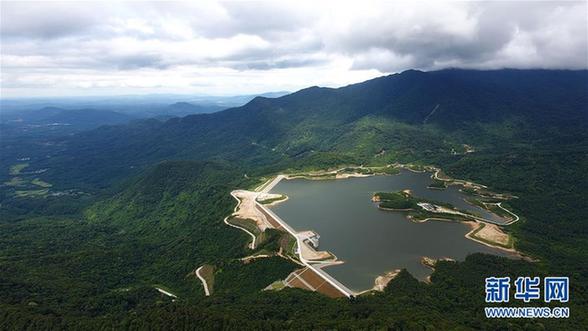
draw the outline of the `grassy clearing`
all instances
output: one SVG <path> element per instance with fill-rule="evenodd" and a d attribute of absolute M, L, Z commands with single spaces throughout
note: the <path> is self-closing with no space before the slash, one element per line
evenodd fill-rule
<path fill-rule="evenodd" d="M 10 179 L 11 180 L 4 183 L 5 185 L 14 187 L 19 186 L 24 186 L 27 182 L 20 177 L 13 177 Z"/>
<path fill-rule="evenodd" d="M 49 183 L 42 180 L 38 178 L 36 178 L 31 181 L 32 184 L 45 188 L 53 187 L 51 186 L 53 185 Z"/>
<path fill-rule="evenodd" d="M 363 167 L 357 166 L 349 166 L 338 170 L 337 172 L 330 171 L 308 172 L 303 172 L 293 173 L 289 176 L 292 178 L 302 178 L 318 180 L 327 179 L 336 179 L 338 174 L 340 175 L 347 174 L 378 175 L 392 175 L 399 174 L 401 170 L 396 167 L 392 166 L 372 166 L 374 167 L 367 166 Z"/>
<path fill-rule="evenodd" d="M 435 189 L 446 189 L 447 187 L 447 185 L 445 181 L 438 180 L 434 180 L 431 184 L 429 184 L 428 188 Z"/>
<path fill-rule="evenodd" d="M 9 171 L 10 175 L 19 175 L 21 172 L 23 170 L 30 165 L 28 164 L 30 163 L 19 163 L 21 164 L 16 164 L 11 166 Z"/>
<path fill-rule="evenodd" d="M 215 277 L 214 276 L 215 267 L 212 265 L 206 264 L 204 265 L 203 265 L 199 272 L 200 276 L 204 278 L 205 279 L 208 286 L 208 289 L 211 295 L 213 294 L 214 284 Z"/>
<path fill-rule="evenodd" d="M 272 239 L 272 235 L 266 230 L 267 231 L 261 232 L 257 235 L 256 244 L 257 248 L 258 247 L 262 246 L 267 243 Z"/>
<path fill-rule="evenodd" d="M 286 286 L 284 282 L 285 281 L 279 280 L 277 281 L 276 281 L 271 284 L 270 284 L 269 288 L 271 288 L 271 290 L 278 291 L 284 289 Z"/>
<path fill-rule="evenodd" d="M 297 173 L 292 175 L 289 177 L 296 178 L 304 178 L 314 180 L 332 179 L 336 179 L 336 173 Z"/>
<path fill-rule="evenodd" d="M 392 167 L 386 167 L 380 168 L 376 171 L 379 173 L 381 172 L 385 174 L 391 175 L 395 175 L 400 173 L 400 169 L 390 166 Z"/>
<path fill-rule="evenodd" d="M 411 170 L 414 171 L 419 172 L 423 172 L 427 170 L 427 167 L 423 165 L 417 164 L 407 164 L 406 167 Z"/>
<path fill-rule="evenodd" d="M 227 220 L 227 221 L 232 224 L 246 229 L 255 235 L 258 236 L 262 233 L 261 232 L 257 226 L 256 222 L 254 220 L 250 219 L 243 219 L 234 217 Z"/>
<path fill-rule="evenodd" d="M 285 195 L 280 195 L 280 197 L 273 198 L 267 199 L 261 201 L 257 201 L 260 202 L 262 204 L 270 204 L 277 201 L 281 201 L 287 198 L 286 197 Z"/>
<path fill-rule="evenodd" d="M 347 167 L 347 168 L 342 169 L 337 173 L 346 174 L 344 173 L 351 174 L 357 173 L 362 174 L 373 174 L 373 170 L 370 168 L 351 167 Z"/>
<path fill-rule="evenodd" d="M 380 175 L 385 174 L 390 175 L 399 174 L 401 169 L 391 166 L 375 166 L 373 167 L 349 167 L 342 169 L 337 173 L 342 174 L 353 174 L 357 173 L 365 175 Z"/>
<path fill-rule="evenodd" d="M 297 241 L 296 240 L 293 236 L 287 233 L 280 238 L 280 247 L 285 255 L 287 255 L 297 259 L 296 248 Z"/>
<path fill-rule="evenodd" d="M 47 189 L 41 189 L 39 190 L 24 190 L 16 191 L 15 194 L 16 197 L 45 197 L 48 193 L 49 190 Z"/>
<path fill-rule="evenodd" d="M 409 210 L 418 208 L 417 204 L 417 200 L 410 196 L 410 195 L 403 192 L 379 192 L 374 194 L 375 198 L 380 202 L 379 207 L 386 209 Z"/>

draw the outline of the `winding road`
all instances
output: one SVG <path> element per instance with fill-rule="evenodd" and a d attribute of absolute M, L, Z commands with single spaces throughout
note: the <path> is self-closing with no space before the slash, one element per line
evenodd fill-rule
<path fill-rule="evenodd" d="M 200 279 L 203 284 L 205 293 L 206 296 L 210 296 L 210 293 L 207 282 L 206 281 L 200 274 L 200 270 L 204 267 L 202 266 L 200 266 L 196 271 L 196 276 Z"/>
<path fill-rule="evenodd" d="M 255 249 L 256 240 L 256 236 L 253 233 L 246 229 L 242 227 L 229 223 L 228 220 L 233 214 L 230 215 L 224 218 L 223 222 L 228 225 L 235 228 L 239 229 L 249 234 L 252 238 L 252 242 L 248 245 L 250 249 Z M 237 204 L 234 209 L 234 213 L 236 212 L 240 205 L 241 201 L 242 200 L 238 199 L 231 191 L 231 196 L 236 199 L 238 203 Z"/>

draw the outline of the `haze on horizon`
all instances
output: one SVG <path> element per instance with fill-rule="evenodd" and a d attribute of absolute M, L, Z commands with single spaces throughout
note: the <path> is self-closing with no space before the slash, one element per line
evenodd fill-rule
<path fill-rule="evenodd" d="M 186 93 L 216 95 L 235 95 L 299 89 L 313 85 L 336 87 L 407 69 L 433 70 L 451 67 L 485 69 L 512 68 L 588 69 L 588 22 L 586 1 L 540 2 L 518 1 L 482 2 L 385 2 L 381 1 L 359 2 L 223 2 L 209 1 L 187 2 L 119 2 L 106 4 L 95 2 L 22 2 L 2 1 L 1 9 L 1 97 L 120 95 L 163 93 Z"/>

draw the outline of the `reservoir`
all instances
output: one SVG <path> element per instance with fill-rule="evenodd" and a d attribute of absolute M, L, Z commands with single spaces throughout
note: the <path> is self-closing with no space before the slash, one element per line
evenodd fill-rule
<path fill-rule="evenodd" d="M 467 255 L 477 252 L 507 256 L 505 252 L 475 242 L 464 237 L 470 229 L 467 225 L 451 222 L 430 221 L 422 223 L 415 223 L 408 220 L 404 212 L 386 211 L 381 210 L 370 200 L 374 192 L 390 192 L 410 189 L 413 196 L 452 204 L 457 207 L 487 217 L 492 217 L 499 222 L 503 221 L 500 217 L 465 202 L 466 195 L 460 192 L 458 186 L 451 186 L 444 190 L 434 190 L 426 187 L 432 182 L 430 173 L 416 173 L 404 170 L 398 175 L 365 177 L 322 181 L 302 179 L 283 180 L 272 189 L 271 193 L 285 194 L 290 198 L 286 201 L 270 208 L 296 231 L 315 230 L 320 236 L 319 250 L 329 250 L 345 263 L 328 267 L 324 270 L 349 288 L 357 292 L 369 289 L 373 286 L 376 277 L 392 270 L 406 268 L 414 277 L 424 280 L 433 270 L 421 264 L 421 257 L 425 256 L 435 258 L 447 257 L 462 261 Z"/>

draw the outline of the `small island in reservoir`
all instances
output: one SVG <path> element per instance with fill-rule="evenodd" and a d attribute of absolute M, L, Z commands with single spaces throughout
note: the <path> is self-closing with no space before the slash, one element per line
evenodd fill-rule
<path fill-rule="evenodd" d="M 379 208 L 387 210 L 402 211 L 410 211 L 414 210 L 419 207 L 417 206 L 418 200 L 412 197 L 409 190 L 397 192 L 380 192 L 373 194 L 372 201 L 379 203 Z"/>
<path fill-rule="evenodd" d="M 465 236 L 468 238 L 486 245 L 503 249 L 515 252 L 513 248 L 512 238 L 500 228 L 497 224 L 478 215 L 473 212 L 459 209 L 450 204 L 421 198 L 414 197 L 409 189 L 396 192 L 378 192 L 373 194 L 372 201 L 378 204 L 378 209 L 399 212 L 406 212 L 409 220 L 420 223 L 431 220 L 463 222 L 469 225 L 473 229 Z M 473 198 L 464 199 L 469 203 L 490 212 L 511 222 L 512 222 L 514 214 L 501 206 L 500 204 L 492 200 L 471 197 Z"/>
<path fill-rule="evenodd" d="M 465 211 L 456 208 L 450 204 L 426 199 L 413 197 L 409 189 L 397 192 L 378 192 L 373 195 L 372 201 L 377 202 L 380 209 L 394 211 L 404 211 L 408 212 L 410 221 L 421 222 L 433 219 L 437 220 L 458 221 L 464 221 L 470 219 L 481 219 L 481 217 Z"/>
<path fill-rule="evenodd" d="M 409 212 L 409 219 L 418 222 L 426 221 L 430 219 L 463 221 L 468 220 L 475 220 L 483 222 L 495 223 L 495 221 L 487 219 L 475 211 L 460 209 L 449 203 L 441 202 L 413 196 L 411 190 L 403 190 L 396 192 L 378 192 L 373 194 L 372 201 L 378 203 L 378 207 L 383 210 L 398 211 L 404 211 Z M 501 206 L 499 202 L 486 198 L 476 197 L 472 197 L 464 199 L 468 204 L 478 207 L 503 219 L 505 224 L 512 223 L 514 214 Z"/>

